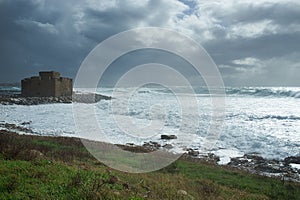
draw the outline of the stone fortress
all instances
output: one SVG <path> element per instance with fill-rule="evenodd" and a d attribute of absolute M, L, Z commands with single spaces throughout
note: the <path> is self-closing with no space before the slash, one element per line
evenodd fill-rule
<path fill-rule="evenodd" d="M 35 76 L 28 78 L 23 79 L 21 82 L 21 95 L 24 97 L 61 97 L 72 96 L 73 90 L 73 86 L 72 79 L 63 77 L 60 77 L 60 73 L 59 72 L 51 71 L 41 71 L 43 72 L 39 72 L 39 76 Z"/>

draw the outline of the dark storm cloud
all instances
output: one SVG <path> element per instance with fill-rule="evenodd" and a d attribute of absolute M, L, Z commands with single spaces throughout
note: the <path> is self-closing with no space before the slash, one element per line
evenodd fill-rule
<path fill-rule="evenodd" d="M 70 1 L 72 2 L 33 0 L 5 0 L 0 2 L 1 29 L 0 36 L 1 45 L 0 49 L 1 57 L 1 69 L 0 82 L 18 81 L 22 78 L 36 73 L 40 70 L 56 70 L 61 72 L 66 75 L 74 77 L 80 64 L 84 58 L 95 45 L 112 35 L 122 31 L 142 25 L 148 26 L 153 24 L 160 25 L 174 13 L 168 11 L 177 4 L 176 3 L 169 7 L 167 2 L 162 7 L 160 1 L 150 1 L 144 4 L 138 5 L 132 2 L 119 1 L 116 5 L 111 1 Z M 161 10 L 167 11 L 165 14 Z"/>
<path fill-rule="evenodd" d="M 100 9 L 96 7 L 88 7 L 82 10 L 82 18 L 79 20 L 82 22 L 80 26 L 80 33 L 88 38 L 98 42 L 103 39 L 125 30 L 142 26 L 155 26 L 164 27 L 168 22 L 173 15 L 178 13 L 174 12 L 174 7 L 179 3 L 174 3 L 177 1 L 168 1 L 154 0 L 149 1 L 140 1 L 145 2 L 137 6 L 135 1 L 117 1 L 118 3 L 111 7 L 104 9 Z M 189 8 L 182 4 L 183 8 L 178 7 L 177 9 L 180 11 Z"/>
<path fill-rule="evenodd" d="M 1 14 L 0 21 L 2 28 L 0 39 L 1 43 L 0 51 L 1 55 L 1 81 L 18 81 L 23 77 L 28 75 L 38 73 L 36 71 L 50 69 L 58 70 L 63 66 L 65 72 L 68 72 L 68 67 L 74 65 L 78 65 L 80 60 L 78 57 L 83 57 L 79 51 L 77 38 L 69 34 L 73 30 L 67 30 L 67 34 L 64 35 L 63 30 L 59 26 L 60 21 L 64 18 L 62 11 L 49 9 L 44 5 L 42 5 L 42 1 L 26 1 L 19 0 L 15 1 L 1 1 L 0 4 Z"/>
<path fill-rule="evenodd" d="M 300 85 L 300 81 L 294 74 L 300 73 L 300 4 L 295 0 L 263 0 L 256 2 L 245 0 L 238 1 L 229 0 L 225 1 L 219 0 L 208 1 L 200 0 L 155 0 L 147 1 L 117 0 L 113 1 L 81 0 L 62 1 L 54 0 L 0 0 L 0 63 L 1 67 L 0 82 L 9 82 L 18 81 L 24 77 L 33 75 L 42 70 L 59 70 L 63 75 L 74 77 L 80 64 L 88 53 L 100 42 L 116 33 L 132 28 L 147 26 L 156 26 L 174 29 L 186 34 L 202 44 L 218 65 L 227 85 Z M 159 57 L 154 53 L 148 52 L 148 55 L 140 55 L 133 58 L 148 61 Z M 108 77 L 118 73 L 117 65 Z M 182 64 L 182 70 L 186 69 L 188 65 Z M 179 62 L 174 59 L 170 64 Z M 130 65 L 128 59 L 125 64 Z M 141 62 L 133 61 L 132 64 Z"/>
<path fill-rule="evenodd" d="M 113 62 L 107 69 L 100 81 L 100 85 L 115 85 L 116 83 L 121 77 L 123 75 L 130 70 L 133 66 L 137 66 L 142 65 L 146 63 L 158 63 L 163 65 L 170 66 L 181 74 L 186 77 L 191 77 L 199 74 L 188 61 L 181 57 L 169 52 L 161 50 L 153 49 L 144 49 L 142 50 L 133 51 L 124 55 L 123 55 Z M 153 76 L 166 76 L 163 74 L 156 74 L 154 72 Z M 203 81 L 201 77 L 197 82 L 198 83 L 202 81 L 203 84 Z M 109 76 L 109 74 L 114 74 L 114 77 Z M 140 59 L 134 59 L 138 57 Z"/>

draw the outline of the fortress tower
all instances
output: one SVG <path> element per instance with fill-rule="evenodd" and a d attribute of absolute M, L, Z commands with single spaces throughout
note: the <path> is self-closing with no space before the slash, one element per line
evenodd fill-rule
<path fill-rule="evenodd" d="M 73 88 L 72 79 L 68 78 L 60 77 L 60 73 L 59 72 L 49 71 L 42 71 L 44 72 L 39 72 L 39 76 L 35 76 L 28 78 L 23 79 L 21 82 L 21 93 L 23 97 L 52 97 L 71 96 L 72 94 Z"/>

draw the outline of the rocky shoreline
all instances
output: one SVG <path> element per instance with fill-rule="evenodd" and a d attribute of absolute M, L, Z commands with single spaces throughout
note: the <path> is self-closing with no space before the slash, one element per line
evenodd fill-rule
<path fill-rule="evenodd" d="M 270 159 L 266 159 L 262 157 L 255 153 L 247 154 L 240 157 L 235 157 L 231 158 L 230 162 L 222 166 L 236 169 L 249 172 L 249 173 L 272 177 L 280 178 L 283 181 L 291 181 L 300 182 L 300 156 L 293 156 L 287 157 L 281 160 Z M 124 150 L 133 152 L 138 153 L 147 153 L 158 150 L 164 150 L 168 151 L 174 148 L 173 146 L 167 142 L 169 139 L 160 139 L 163 141 L 163 145 L 158 142 L 150 141 L 146 142 L 142 145 L 137 145 L 132 143 L 122 144 L 115 144 Z M 186 148 L 185 153 L 181 156 L 185 159 L 195 162 L 203 162 L 215 165 L 219 165 L 220 157 L 212 153 L 207 153 L 203 154 L 196 149 Z M 42 135 L 37 133 L 30 129 L 30 122 L 24 122 L 19 125 L 2 122 L 0 120 L 0 129 L 21 134 L 27 133 L 25 134 Z M 165 136 L 161 137 L 165 138 Z"/>
<path fill-rule="evenodd" d="M 246 171 L 249 173 L 265 176 L 279 178 L 283 181 L 291 181 L 300 182 L 300 156 L 293 156 L 287 157 L 282 160 L 266 159 L 262 157 L 257 154 L 253 153 L 254 154 L 246 154 L 241 157 L 237 157 L 231 158 L 229 163 L 221 166 L 230 168 L 234 168 L 239 170 Z M 208 153 L 202 154 L 197 150 L 192 149 L 188 148 L 182 156 L 185 159 L 190 160 L 194 162 L 202 162 L 209 163 L 215 165 L 219 165 L 220 157 L 212 153 Z M 153 151 L 161 149 L 162 150 L 168 150 L 173 148 L 171 144 L 166 144 L 162 145 L 157 142 L 150 141 L 145 143 L 141 146 L 136 145 L 131 143 L 124 145 L 117 145 L 125 150 L 136 152 L 140 152 L 144 153 Z"/>
<path fill-rule="evenodd" d="M 101 100 L 108 100 L 112 99 L 112 97 L 94 93 L 85 93 L 87 94 L 79 93 L 73 93 L 75 94 L 71 96 L 53 97 L 23 97 L 19 94 L 2 94 L 0 97 L 0 104 L 5 105 L 37 105 L 41 104 L 62 103 L 66 103 L 68 104 L 73 102 L 86 103 L 93 103 L 98 102 Z"/>
<path fill-rule="evenodd" d="M 283 181 L 293 181 L 300 182 L 300 156 L 293 156 L 287 157 L 281 160 L 270 159 L 266 159 L 262 157 L 255 153 L 249 153 L 251 154 L 246 154 L 240 157 L 235 157 L 231 158 L 230 162 L 221 166 L 242 170 L 251 173 L 266 176 L 279 178 Z M 169 151 L 174 147 L 168 143 L 166 139 L 160 139 L 165 141 L 163 145 L 158 142 L 150 141 L 146 142 L 142 145 L 137 145 L 132 143 L 122 144 L 115 144 L 124 150 L 133 152 L 138 153 L 147 153 L 158 150 L 164 150 Z M 196 149 L 186 148 L 185 153 L 181 156 L 188 160 L 195 162 L 202 162 L 209 163 L 215 165 L 219 165 L 220 157 L 212 153 L 205 153 L 203 154 Z M 42 135 L 37 133 L 36 133 L 29 128 L 31 122 L 24 122 L 19 125 L 12 124 L 3 122 L 0 122 L 0 129 L 21 134 L 23 133 L 37 135 Z"/>

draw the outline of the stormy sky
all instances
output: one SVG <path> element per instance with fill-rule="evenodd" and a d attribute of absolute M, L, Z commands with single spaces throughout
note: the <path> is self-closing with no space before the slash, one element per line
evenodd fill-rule
<path fill-rule="evenodd" d="M 71 0 L 67 1 L 51 0 L 0 0 L 0 64 L 1 68 L 0 82 L 16 82 L 25 77 L 35 75 L 42 70 L 52 70 L 59 71 L 65 76 L 74 78 L 81 63 L 91 50 L 102 41 L 115 34 L 133 28 L 150 26 L 168 28 L 187 35 L 197 41 L 205 48 L 217 65 L 227 86 L 300 86 L 300 0 L 261 0 L 257 1 L 247 0 L 178 0 Z M 111 73 L 107 73 L 107 79 L 114 79 L 124 65 L 130 66 L 136 63 L 159 61 L 163 62 L 164 55 L 157 52 L 145 51 L 116 62 L 112 68 Z M 174 57 L 173 61 L 181 71 L 187 70 L 186 76 L 191 75 L 186 64 Z"/>

